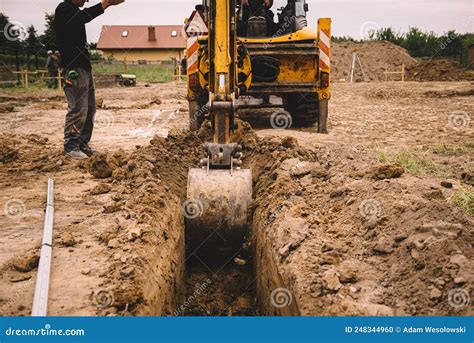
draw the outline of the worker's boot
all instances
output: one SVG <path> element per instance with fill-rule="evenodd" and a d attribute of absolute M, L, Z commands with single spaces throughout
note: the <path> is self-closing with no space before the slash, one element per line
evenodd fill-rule
<path fill-rule="evenodd" d="M 84 160 L 90 157 L 78 148 L 80 147 L 77 147 L 69 151 L 66 151 L 65 149 L 65 154 L 76 160 Z"/>
<path fill-rule="evenodd" d="M 92 148 L 87 144 L 81 144 L 80 147 L 80 151 L 81 151 L 89 157 L 93 156 L 97 151 Z"/>

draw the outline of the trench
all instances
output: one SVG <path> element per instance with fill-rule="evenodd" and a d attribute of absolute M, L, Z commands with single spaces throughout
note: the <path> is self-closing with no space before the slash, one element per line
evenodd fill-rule
<path fill-rule="evenodd" d="M 228 256 L 216 255 L 208 255 L 186 249 L 184 220 L 177 215 L 172 224 L 176 230 L 181 231 L 181 238 L 176 240 L 175 247 L 167 251 L 174 256 L 160 256 L 159 262 L 169 258 L 173 260 L 178 259 L 177 265 L 184 268 L 166 268 L 176 281 L 173 287 L 162 286 L 160 278 L 151 277 L 147 279 L 149 294 L 155 292 L 152 296 L 151 309 L 145 313 L 153 315 L 196 316 L 254 316 L 277 315 L 298 315 L 297 307 L 275 308 L 271 303 L 271 294 L 273 289 L 289 287 L 282 280 L 273 258 L 271 250 L 272 245 L 267 242 L 264 235 L 265 230 L 260 225 L 259 220 L 251 218 L 248 234 L 249 238 L 240 250 Z M 254 194 L 257 193 L 256 185 L 254 183 Z M 168 299 L 164 303 L 163 298 Z"/>
<path fill-rule="evenodd" d="M 228 255 L 209 255 L 186 247 L 185 282 L 184 316 L 237 316 L 298 315 L 299 311 L 295 303 L 282 307 L 275 307 L 272 303 L 272 292 L 276 289 L 286 289 L 290 286 L 285 283 L 281 277 L 272 252 L 272 244 L 265 236 L 265 229 L 258 218 L 266 211 L 262 208 L 250 213 L 247 239 L 243 246 Z M 261 168 L 265 161 L 254 161 L 252 169 L 256 176 L 253 180 L 257 180 L 268 172 Z M 259 186 L 258 182 L 253 182 L 253 198 L 258 194 Z"/>
<path fill-rule="evenodd" d="M 149 246 L 151 265 L 147 267 L 141 286 L 144 291 L 144 302 L 137 314 L 183 316 L 254 316 L 277 315 L 300 315 L 295 301 L 290 306 L 280 307 L 273 306 L 271 297 L 274 290 L 280 288 L 290 288 L 288 281 L 282 279 L 276 261 L 275 248 L 267 234 L 271 227 L 264 227 L 262 217 L 268 216 L 268 209 L 264 206 L 251 206 L 247 238 L 243 246 L 226 255 L 208 255 L 193 250 L 186 246 L 184 217 L 182 211 L 182 204 L 186 199 L 187 167 L 193 163 L 183 159 L 179 172 L 171 172 L 167 175 L 161 173 L 163 184 L 172 184 L 171 189 L 174 197 L 173 201 L 167 203 L 168 210 L 163 214 L 162 221 L 171 228 L 166 247 Z M 272 170 L 268 168 L 268 163 L 275 163 L 271 153 L 254 148 L 244 162 L 243 168 L 252 168 L 253 202 L 261 200 L 260 189 L 269 185 L 258 181 L 264 179 L 272 181 Z M 188 160 L 195 161 L 195 156 L 187 156 Z"/>

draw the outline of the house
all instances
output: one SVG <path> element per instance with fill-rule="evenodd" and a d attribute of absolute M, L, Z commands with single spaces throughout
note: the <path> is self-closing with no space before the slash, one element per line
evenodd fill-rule
<path fill-rule="evenodd" d="M 144 63 L 169 60 L 174 58 L 180 60 L 184 57 L 184 53 L 186 45 L 186 40 L 182 25 L 165 25 L 143 26 L 132 25 L 124 26 L 117 26 L 103 26 L 101 34 L 96 48 L 101 51 L 105 58 L 111 58 L 121 61 Z"/>

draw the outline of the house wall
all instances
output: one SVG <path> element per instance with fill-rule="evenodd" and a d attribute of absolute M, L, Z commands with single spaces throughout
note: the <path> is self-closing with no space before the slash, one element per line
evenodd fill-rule
<path fill-rule="evenodd" d="M 110 56 L 119 61 L 127 60 L 129 62 L 136 62 L 140 60 L 153 61 L 164 61 L 169 60 L 173 58 L 180 60 L 184 57 L 184 49 L 153 49 L 155 50 L 147 49 L 121 50 L 106 50 L 101 50 L 106 58 Z"/>

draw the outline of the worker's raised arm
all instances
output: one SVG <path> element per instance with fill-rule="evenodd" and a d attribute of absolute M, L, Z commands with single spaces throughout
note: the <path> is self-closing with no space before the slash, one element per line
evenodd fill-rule
<path fill-rule="evenodd" d="M 58 8 L 58 13 L 55 14 L 60 17 L 62 22 L 68 25 L 72 25 L 85 24 L 89 22 L 105 12 L 101 3 L 97 4 L 97 5 L 81 10 L 75 6 L 73 7 L 66 6 Z"/>
<path fill-rule="evenodd" d="M 101 4 L 102 4 L 104 11 L 107 7 L 117 5 L 124 2 L 126 0 L 101 0 Z"/>
<path fill-rule="evenodd" d="M 100 15 L 104 13 L 104 10 L 111 6 L 120 4 L 125 0 L 101 0 L 101 2 L 95 5 L 85 9 L 81 10 L 76 7 L 64 7 L 60 10 L 58 14 L 61 18 L 66 24 L 74 25 L 79 24 L 85 24 L 91 21 Z"/>

